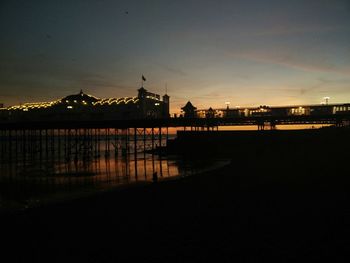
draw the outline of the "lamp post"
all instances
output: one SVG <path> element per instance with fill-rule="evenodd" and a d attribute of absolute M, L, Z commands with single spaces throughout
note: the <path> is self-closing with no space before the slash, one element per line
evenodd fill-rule
<path fill-rule="evenodd" d="M 322 98 L 325 100 L 325 104 L 328 105 L 328 100 L 329 102 L 330 97 L 327 96 L 327 97 Z"/>
<path fill-rule="evenodd" d="M 230 116 L 229 115 L 229 108 L 230 102 L 228 101 L 225 102 L 226 108 L 226 117 Z"/>

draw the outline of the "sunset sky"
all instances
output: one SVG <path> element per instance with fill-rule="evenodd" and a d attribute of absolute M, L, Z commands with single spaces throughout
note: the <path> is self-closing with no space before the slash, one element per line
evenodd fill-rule
<path fill-rule="evenodd" d="M 225 107 L 225 102 L 230 101 L 232 105 L 249 106 L 262 105 L 319 104 L 326 95 L 330 97 L 329 103 L 350 102 L 350 0 L 246 0 L 210 1 L 204 0 L 114 1 L 110 0 L 58 1 L 8 1 L 2 0 L 0 4 L 0 102 L 10 105 L 25 102 L 54 100 L 83 90 L 87 93 L 100 97 L 135 96 L 140 85 L 142 73 L 146 77 L 145 88 L 163 95 L 166 84 L 171 100 L 171 112 L 177 112 L 189 99 L 197 108 Z"/>

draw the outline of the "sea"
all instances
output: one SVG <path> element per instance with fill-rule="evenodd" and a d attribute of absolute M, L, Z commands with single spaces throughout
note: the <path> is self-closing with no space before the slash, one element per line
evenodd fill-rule
<path fill-rule="evenodd" d="M 98 141 L 98 147 L 89 145 L 85 148 L 81 145 L 72 146 L 70 152 L 64 146 L 64 139 L 56 135 L 53 141 L 45 141 L 45 137 L 34 145 L 30 140 L 24 141 L 18 133 L 17 135 L 11 137 L 11 143 L 8 137 L 4 138 L 0 141 L 0 212 L 7 212 L 23 210 L 59 202 L 65 202 L 78 198 L 82 198 L 107 191 L 124 188 L 155 183 L 155 179 L 160 183 L 167 180 L 172 180 L 195 175 L 218 168 L 230 162 L 226 160 L 191 160 L 181 156 L 164 154 L 160 154 L 150 150 L 154 145 L 148 139 L 145 143 L 141 138 L 135 142 L 122 143 L 125 147 L 120 148 L 113 142 L 113 138 L 105 138 Z M 166 146 L 166 138 L 162 138 L 159 142 L 162 147 Z M 167 140 L 175 139 L 176 134 L 169 134 Z M 40 144 L 40 149 L 34 146 Z"/>

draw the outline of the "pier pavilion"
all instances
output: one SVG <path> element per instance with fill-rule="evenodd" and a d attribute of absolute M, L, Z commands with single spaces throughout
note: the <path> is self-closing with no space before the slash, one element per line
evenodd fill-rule
<path fill-rule="evenodd" d="M 0 108 L 0 121 L 8 121 L 12 122 L 25 121 L 56 121 L 107 120 L 153 119 L 161 119 L 169 117 L 169 110 L 170 98 L 166 93 L 161 99 L 160 95 L 148 91 L 143 87 L 138 90 L 138 96 L 131 97 L 107 98 L 103 99 L 84 93 L 82 90 L 77 94 L 70 95 L 55 101 L 32 103 L 26 103 L 5 108 Z"/>

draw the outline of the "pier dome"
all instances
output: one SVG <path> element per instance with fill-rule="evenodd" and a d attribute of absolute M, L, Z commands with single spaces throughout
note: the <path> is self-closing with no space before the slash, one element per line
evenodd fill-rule
<path fill-rule="evenodd" d="M 82 89 L 78 94 L 71 95 L 64 97 L 61 101 L 64 103 L 76 103 L 91 104 L 96 102 L 100 100 L 99 98 L 94 97 L 94 96 L 83 93 Z"/>

